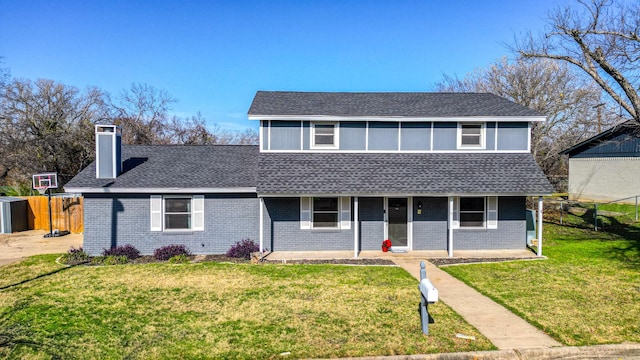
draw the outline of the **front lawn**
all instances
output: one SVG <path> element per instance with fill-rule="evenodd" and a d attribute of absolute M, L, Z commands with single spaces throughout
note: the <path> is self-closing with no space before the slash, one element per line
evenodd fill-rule
<path fill-rule="evenodd" d="M 589 216 L 580 217 L 569 214 L 564 218 L 565 227 L 555 223 L 545 223 L 543 251 L 548 260 L 443 267 L 444 270 L 502 304 L 566 345 L 582 345 L 620 343 L 625 341 L 640 342 L 640 225 L 623 223 L 624 219 L 612 217 L 607 218 L 605 230 L 596 232 L 590 229 Z M 548 219 L 557 223 L 556 218 Z"/>
<path fill-rule="evenodd" d="M 181 265 L 153 264 L 63 268 L 54 262 L 55 254 L 30 258 L 21 263 L 0 267 L 0 338 L 0 357 L 19 358 L 82 358 L 86 359 L 157 358 L 245 358 L 249 359 L 282 358 L 335 357 L 450 352 L 493 349 L 490 342 L 441 302 L 429 307 L 436 322 L 430 326 L 431 337 L 422 336 L 419 322 L 417 281 L 401 268 L 374 266 L 299 265 L 202 263 Z M 476 341 L 457 338 L 456 333 L 475 336 Z"/>

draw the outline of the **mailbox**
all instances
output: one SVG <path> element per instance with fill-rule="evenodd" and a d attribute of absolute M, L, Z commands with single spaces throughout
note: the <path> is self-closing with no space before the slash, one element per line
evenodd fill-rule
<path fill-rule="evenodd" d="M 425 278 L 420 281 L 420 283 L 419 288 L 422 295 L 426 300 L 429 303 L 434 303 L 438 301 L 438 291 L 433 285 L 430 280 Z"/>

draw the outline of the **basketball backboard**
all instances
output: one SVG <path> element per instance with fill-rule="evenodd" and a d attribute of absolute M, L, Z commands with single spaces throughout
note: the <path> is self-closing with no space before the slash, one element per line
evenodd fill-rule
<path fill-rule="evenodd" d="M 38 189 L 47 188 L 45 189 L 54 188 L 58 188 L 57 173 L 43 173 L 39 174 L 36 174 L 32 176 L 33 181 L 32 185 L 34 189 Z"/>

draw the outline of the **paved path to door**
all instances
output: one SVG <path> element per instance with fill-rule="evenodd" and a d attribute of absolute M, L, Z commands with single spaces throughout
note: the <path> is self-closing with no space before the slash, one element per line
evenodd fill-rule
<path fill-rule="evenodd" d="M 562 345 L 544 333 L 500 305 L 448 274 L 429 262 L 425 261 L 426 265 L 427 276 L 439 291 L 439 299 L 449 306 L 483 334 L 499 349 L 516 349 L 553 347 Z M 403 268 L 419 280 L 420 265 L 421 259 L 393 259 L 395 263 Z"/>

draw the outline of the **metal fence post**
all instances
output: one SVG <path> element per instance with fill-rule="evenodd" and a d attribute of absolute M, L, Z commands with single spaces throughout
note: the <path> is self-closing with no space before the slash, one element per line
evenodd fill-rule
<path fill-rule="evenodd" d="M 422 331 L 423 334 L 428 335 L 428 329 L 429 317 L 427 309 L 428 304 L 427 304 L 426 300 L 420 291 L 420 315 Z M 420 266 L 420 280 L 426 279 L 426 266 L 424 262 L 425 261 L 421 261 Z"/>
<path fill-rule="evenodd" d="M 636 196 L 635 199 L 635 220 L 637 223 L 638 219 L 638 196 Z"/>
<path fill-rule="evenodd" d="M 597 231 L 598 231 L 598 204 L 594 204 L 594 230 Z"/>

